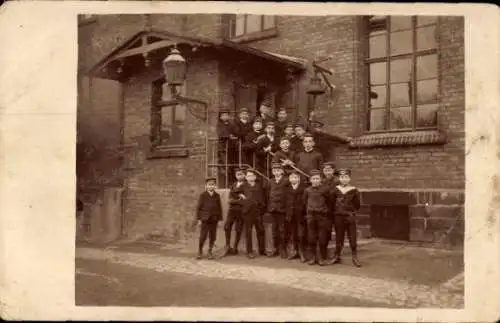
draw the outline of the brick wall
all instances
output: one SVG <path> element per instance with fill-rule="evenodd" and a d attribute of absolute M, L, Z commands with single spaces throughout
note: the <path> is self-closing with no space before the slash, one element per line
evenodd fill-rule
<path fill-rule="evenodd" d="M 186 119 L 187 146 L 191 152 L 188 158 L 179 158 L 148 159 L 150 127 L 150 108 L 151 82 L 160 76 L 156 72 L 149 71 L 130 79 L 125 85 L 124 141 L 126 146 L 125 165 L 127 169 L 125 211 L 124 217 L 126 230 L 130 238 L 144 236 L 152 233 L 177 239 L 190 234 L 193 229 L 192 224 L 197 195 L 204 189 L 205 166 L 204 135 L 205 125 L 188 113 Z M 189 96 L 207 100 L 211 108 L 218 105 L 216 76 L 218 67 L 217 61 L 191 60 L 188 76 L 187 92 Z"/>

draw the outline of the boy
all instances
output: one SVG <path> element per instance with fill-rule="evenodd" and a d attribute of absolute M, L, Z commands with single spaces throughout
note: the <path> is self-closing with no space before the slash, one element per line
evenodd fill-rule
<path fill-rule="evenodd" d="M 196 209 L 196 218 L 201 225 L 199 241 L 199 247 L 197 259 L 202 259 L 203 255 L 203 248 L 208 235 L 209 238 L 209 244 L 208 259 L 214 259 L 213 252 L 213 248 L 216 238 L 217 223 L 222 220 L 222 209 L 220 195 L 215 191 L 216 185 L 216 178 L 210 177 L 205 180 L 205 190 L 199 197 Z"/>
<path fill-rule="evenodd" d="M 291 140 L 293 139 L 295 135 L 294 132 L 294 125 L 290 123 L 288 123 L 285 127 L 283 137 L 285 137 Z"/>
<path fill-rule="evenodd" d="M 312 170 L 320 170 L 323 163 L 323 158 L 321 154 L 314 149 L 314 140 L 311 134 L 308 133 L 304 135 L 303 144 L 304 150 L 295 154 L 295 163 L 296 167 L 300 169 L 308 175 Z"/>
<path fill-rule="evenodd" d="M 256 153 L 257 159 L 261 159 L 261 165 L 265 165 L 265 169 L 258 169 L 262 173 L 268 177 L 270 177 L 271 165 L 272 154 L 278 150 L 279 144 L 278 139 L 275 134 L 275 122 L 267 122 L 265 130 L 265 135 L 258 140 L 256 149 Z"/>
<path fill-rule="evenodd" d="M 255 157 L 255 152 L 257 145 L 258 139 L 263 137 L 262 126 L 262 120 L 258 118 L 253 121 L 252 128 L 254 129 L 248 133 L 245 137 L 244 144 L 243 142 L 243 147 L 245 154 L 247 162 L 246 164 L 250 165 L 255 168 L 262 167 L 258 163 L 256 155 Z"/>
<path fill-rule="evenodd" d="M 274 252 L 270 254 L 271 258 L 280 255 L 282 259 L 287 258 L 286 249 L 286 245 L 284 244 L 285 236 L 285 196 L 286 188 L 288 183 L 286 178 L 284 178 L 284 172 L 280 163 L 272 163 L 272 173 L 274 178 L 270 180 L 268 194 L 268 208 L 267 210 L 271 216 L 272 220 L 272 231 Z"/>
<path fill-rule="evenodd" d="M 234 164 L 237 158 L 237 137 L 233 133 L 233 126 L 230 121 L 230 115 L 228 109 L 222 108 L 219 113 L 219 119 L 217 127 L 218 137 L 218 152 L 219 164 Z M 229 172 L 223 176 L 226 176 L 231 173 Z M 228 168 L 231 170 L 231 167 Z"/>
<path fill-rule="evenodd" d="M 253 169 L 248 169 L 246 172 L 246 182 L 243 187 L 243 206 L 242 215 L 244 223 L 246 244 L 247 257 L 251 259 L 257 257 L 253 251 L 252 238 L 253 228 L 255 227 L 257 235 L 259 254 L 261 255 L 265 255 L 265 234 L 263 222 L 263 214 L 265 211 L 267 206 L 266 193 L 266 187 L 262 184 L 256 181 L 256 175 Z"/>
<path fill-rule="evenodd" d="M 329 161 L 330 162 L 325 162 L 323 165 L 323 173 L 324 177 L 323 184 L 327 186 L 327 187 L 332 193 L 334 191 L 335 187 L 338 183 L 338 180 L 335 175 L 335 167 L 334 163 Z M 333 228 L 334 210 L 335 204 L 334 202 L 331 198 L 329 201 L 329 215 L 331 220 L 332 218 L 332 225 L 328 233 L 328 238 L 329 236 L 328 243 L 331 239 Z"/>
<path fill-rule="evenodd" d="M 243 206 L 242 202 L 243 198 L 243 186 L 245 182 L 245 170 L 242 168 L 238 168 L 235 172 L 236 182 L 231 186 L 229 194 L 229 206 L 228 215 L 224 226 L 226 243 L 224 254 L 224 256 L 229 255 L 238 255 L 238 248 L 242 233 L 243 227 L 242 210 Z M 233 225 L 234 225 L 236 234 L 234 243 L 234 247 L 231 248 L 230 244 Z"/>
<path fill-rule="evenodd" d="M 284 168 L 284 170 L 285 174 L 289 174 L 292 170 L 294 168 L 290 167 L 293 165 L 294 156 L 294 152 L 289 149 L 290 145 L 290 140 L 286 137 L 282 137 L 280 140 L 280 150 L 277 151 L 274 155 L 272 159 L 272 163 L 280 163 Z"/>
<path fill-rule="evenodd" d="M 270 100 L 266 99 L 260 104 L 259 108 L 259 112 L 256 117 L 257 118 L 261 119 L 264 124 L 267 124 L 267 122 L 275 121 L 271 113 L 271 104 Z"/>
<path fill-rule="evenodd" d="M 310 175 L 311 186 L 304 191 L 304 204 L 306 207 L 306 216 L 308 235 L 308 242 L 309 246 L 308 250 L 311 257 L 308 261 L 308 265 L 313 265 L 317 262 L 321 266 L 326 265 L 327 251 L 327 247 L 329 239 L 328 234 L 331 229 L 331 219 L 328 211 L 328 207 L 330 196 L 330 191 L 325 185 L 321 185 L 321 175 L 319 170 L 311 170 Z"/>
<path fill-rule="evenodd" d="M 294 252 L 287 259 L 297 259 L 300 255 L 301 263 L 306 261 L 305 251 L 307 246 L 307 229 L 304 211 L 303 197 L 306 186 L 300 180 L 300 175 L 294 170 L 289 175 L 289 183 L 287 186 L 285 194 L 285 206 L 286 210 L 285 225 L 285 240 L 284 245 L 287 246 L 291 238 L 293 238 Z"/>
<path fill-rule="evenodd" d="M 355 219 L 356 212 L 358 212 L 360 207 L 360 194 L 357 188 L 351 185 L 350 186 L 351 176 L 351 169 L 339 169 L 337 173 L 339 177 L 340 184 L 336 186 L 333 195 L 333 201 L 335 201 L 335 216 L 334 220 L 335 224 L 336 240 L 335 258 L 332 263 L 336 264 L 341 263 L 341 255 L 344 244 L 345 234 L 347 231 L 347 234 L 352 254 L 352 261 L 355 267 L 361 267 L 361 265 L 357 258 L 357 229 Z"/>
<path fill-rule="evenodd" d="M 276 125 L 276 134 L 278 137 L 282 137 L 284 134 L 285 127 L 287 126 L 287 112 L 285 108 L 280 108 L 279 112 L 278 110 Z"/>
<path fill-rule="evenodd" d="M 291 140 L 291 145 L 290 149 L 296 154 L 304 149 L 303 144 L 304 135 L 306 134 L 305 127 L 302 123 L 298 122 L 295 126 L 295 135 Z"/>
<path fill-rule="evenodd" d="M 239 111 L 239 118 L 234 123 L 233 128 L 234 135 L 238 138 L 239 142 L 237 143 L 239 147 L 237 147 L 238 151 L 238 162 L 244 164 L 249 164 L 252 162 L 245 157 L 247 157 L 244 153 L 243 146 L 245 138 L 252 130 L 252 123 L 250 123 L 248 110 L 245 108 L 241 108 Z"/>

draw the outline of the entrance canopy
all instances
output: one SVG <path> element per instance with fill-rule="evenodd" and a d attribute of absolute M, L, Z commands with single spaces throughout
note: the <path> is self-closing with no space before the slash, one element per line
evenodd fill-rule
<path fill-rule="evenodd" d="M 179 49 L 184 57 L 203 55 L 221 60 L 233 59 L 247 59 L 257 64 L 264 64 L 270 67 L 272 71 L 296 74 L 300 73 L 306 69 L 306 61 L 302 59 L 259 50 L 246 45 L 239 44 L 225 39 L 213 39 L 202 37 L 191 37 L 160 30 L 148 29 L 139 32 L 123 43 L 88 70 L 87 74 L 97 77 L 118 80 L 126 79 L 145 67 L 161 68 L 161 62 L 169 53 L 174 46 Z"/>

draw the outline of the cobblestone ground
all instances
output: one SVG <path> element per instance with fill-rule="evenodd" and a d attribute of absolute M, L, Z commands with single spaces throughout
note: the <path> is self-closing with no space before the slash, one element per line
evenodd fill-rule
<path fill-rule="evenodd" d="M 440 308 L 460 308 L 464 307 L 463 290 L 463 277 L 458 276 L 437 287 L 390 280 L 338 274 L 288 268 L 269 268 L 247 264 L 231 264 L 208 260 L 200 261 L 183 257 L 168 256 L 162 255 L 87 248 L 78 248 L 76 253 L 77 259 L 98 260 L 103 260 L 118 264 L 126 265 L 163 272 L 183 274 L 213 278 L 232 279 L 250 282 L 261 283 L 277 286 L 297 288 L 303 290 L 332 296 L 350 297 L 356 299 L 405 308 L 429 307 Z"/>

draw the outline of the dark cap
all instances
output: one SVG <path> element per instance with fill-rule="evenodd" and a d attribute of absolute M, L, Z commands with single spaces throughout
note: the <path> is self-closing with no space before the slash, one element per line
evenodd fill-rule
<path fill-rule="evenodd" d="M 246 170 L 246 168 L 242 167 L 238 167 L 233 171 L 236 173 L 241 172 L 245 172 Z"/>
<path fill-rule="evenodd" d="M 261 103 L 261 105 L 264 105 L 270 107 L 272 106 L 272 100 L 269 98 L 264 98 Z"/>
<path fill-rule="evenodd" d="M 219 110 L 219 114 L 226 113 L 228 113 L 229 115 L 230 111 L 229 109 L 224 107 L 220 107 Z"/>
<path fill-rule="evenodd" d="M 314 138 L 314 135 L 312 133 L 308 132 L 304 134 L 304 137 L 310 137 Z"/>
<path fill-rule="evenodd" d="M 321 172 L 318 170 L 315 169 L 310 171 L 310 175 L 311 177 L 317 175 L 321 175 Z"/>
<path fill-rule="evenodd" d="M 211 181 L 215 182 L 217 181 L 216 177 L 208 177 L 205 179 L 205 183 L 207 183 Z"/>
<path fill-rule="evenodd" d="M 350 176 L 351 174 L 351 170 L 347 168 L 341 168 L 336 171 L 336 172 L 338 176 L 342 175 L 346 175 Z"/>
<path fill-rule="evenodd" d="M 293 169 L 289 171 L 288 175 L 293 175 L 291 174 L 297 175 L 300 179 L 300 175 L 302 175 L 296 170 Z"/>
<path fill-rule="evenodd" d="M 325 124 L 320 121 L 316 120 L 313 120 L 309 123 L 313 126 L 316 126 L 323 127 L 324 125 Z"/>
<path fill-rule="evenodd" d="M 283 168 L 281 164 L 279 163 L 272 163 L 272 167 L 273 169 L 277 168 L 281 169 Z"/>
<path fill-rule="evenodd" d="M 295 128 L 300 127 L 304 129 L 305 129 L 305 125 L 304 122 L 300 121 L 297 121 L 295 124 Z"/>
<path fill-rule="evenodd" d="M 256 174 L 256 171 L 252 168 L 248 168 L 244 171 L 247 173 L 250 173 L 248 172 L 255 174 Z"/>
<path fill-rule="evenodd" d="M 239 109 L 238 113 L 240 113 L 244 112 L 249 113 L 249 110 L 246 108 L 243 108 Z"/>
<path fill-rule="evenodd" d="M 290 123 L 286 124 L 285 128 L 294 128 L 294 124 Z"/>
<path fill-rule="evenodd" d="M 279 108 L 278 112 L 284 111 L 282 112 L 288 112 L 286 108 L 284 107 L 280 107 L 282 108 Z"/>
<path fill-rule="evenodd" d="M 285 141 L 286 141 L 290 142 L 290 138 L 286 136 L 284 136 L 280 138 L 280 142 Z"/>
<path fill-rule="evenodd" d="M 273 121 L 269 121 L 266 123 L 266 127 L 269 126 L 273 126 L 274 128 L 275 124 Z"/>
<path fill-rule="evenodd" d="M 333 162 L 328 161 L 328 162 L 323 163 L 323 168 L 330 167 L 334 169 L 335 169 L 335 166 Z"/>
<path fill-rule="evenodd" d="M 253 123 L 257 123 L 257 122 L 262 124 L 263 122 L 261 118 L 255 118 L 253 121 Z"/>

